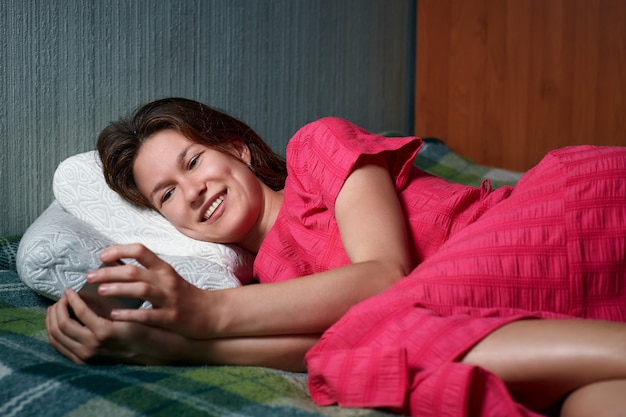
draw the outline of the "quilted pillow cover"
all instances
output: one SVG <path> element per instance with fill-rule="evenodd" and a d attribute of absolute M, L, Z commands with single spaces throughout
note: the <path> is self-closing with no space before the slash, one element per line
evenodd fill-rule
<path fill-rule="evenodd" d="M 66 288 L 80 289 L 84 283 L 85 272 L 100 266 L 99 253 L 113 244 L 142 243 L 171 265 L 185 279 L 196 286 L 207 290 L 233 287 L 248 283 L 252 280 L 253 255 L 237 246 L 198 241 L 190 238 L 177 231 L 168 221 L 155 211 L 139 208 L 124 201 L 108 187 L 104 179 L 97 153 L 91 151 L 69 157 L 58 166 L 53 179 L 53 189 L 55 200 L 28 229 L 23 236 L 18 249 L 17 262 L 18 273 L 23 282 L 37 293 L 54 300 L 58 299 Z"/>
<path fill-rule="evenodd" d="M 54 196 L 64 209 L 117 243 L 130 243 L 141 242 L 157 254 L 206 257 L 224 265 L 251 265 L 253 260 L 250 254 L 236 246 L 218 244 L 191 239 L 181 233 L 156 211 L 137 207 L 126 202 L 106 184 L 102 171 L 101 164 L 96 151 L 90 151 L 72 156 L 60 163 L 53 177 L 53 188 Z"/>
<path fill-rule="evenodd" d="M 96 230 L 91 226 L 64 210 L 58 201 L 54 201 L 29 227 L 22 237 L 16 256 L 17 271 L 22 281 L 35 292 L 49 299 L 57 300 L 66 288 L 78 290 L 84 285 L 86 272 L 96 268 L 101 264 L 98 255 L 105 248 L 114 244 L 112 240 Z M 236 287 L 242 284 L 237 275 L 245 276 L 248 272 L 239 270 L 233 265 L 229 265 L 201 257 L 193 256 L 159 255 L 159 257 L 167 262 L 187 281 L 200 288 L 207 290 Z"/>

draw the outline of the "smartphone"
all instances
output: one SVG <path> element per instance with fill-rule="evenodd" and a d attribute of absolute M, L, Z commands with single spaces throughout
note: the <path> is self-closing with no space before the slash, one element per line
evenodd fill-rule
<path fill-rule="evenodd" d="M 86 282 L 82 288 L 78 292 L 79 295 L 92 310 L 101 317 L 110 318 L 111 309 L 135 309 L 141 307 L 143 305 L 144 301 L 140 299 L 128 297 L 121 297 L 115 296 L 109 297 L 103 296 L 98 293 L 98 288 L 100 284 L 93 284 Z M 115 263 L 102 263 L 99 268 L 121 265 L 125 264 L 120 261 Z"/>

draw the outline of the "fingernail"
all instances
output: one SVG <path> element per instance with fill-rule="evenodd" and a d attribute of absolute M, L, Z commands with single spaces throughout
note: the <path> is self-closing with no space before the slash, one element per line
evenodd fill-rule
<path fill-rule="evenodd" d="M 107 293 L 110 289 L 108 285 L 104 284 L 101 284 L 98 288 L 98 292 L 103 295 Z"/>
<path fill-rule="evenodd" d="M 94 271 L 89 271 L 86 275 L 86 280 L 88 281 L 92 281 L 96 276 L 96 272 Z"/>

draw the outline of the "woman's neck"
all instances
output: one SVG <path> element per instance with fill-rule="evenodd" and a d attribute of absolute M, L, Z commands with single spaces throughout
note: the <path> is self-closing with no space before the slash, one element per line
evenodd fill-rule
<path fill-rule="evenodd" d="M 269 187 L 264 190 L 264 209 L 260 219 L 254 232 L 249 234 L 239 245 L 250 252 L 256 254 L 260 248 L 263 241 L 275 223 L 283 203 L 284 199 L 284 194 L 283 190 L 277 191 L 271 190 Z"/>

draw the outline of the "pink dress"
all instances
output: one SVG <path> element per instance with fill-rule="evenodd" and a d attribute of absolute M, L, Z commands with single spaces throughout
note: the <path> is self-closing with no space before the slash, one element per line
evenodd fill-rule
<path fill-rule="evenodd" d="M 348 264 L 333 214 L 336 195 L 361 154 L 383 154 L 387 159 L 406 218 L 414 271 L 388 290 L 357 305 L 327 331 L 306 356 L 311 396 L 320 405 L 338 404 L 355 407 L 379 407 L 414 416 L 467 416 L 470 392 L 481 397 L 481 416 L 526 416 L 537 415 L 513 401 L 502 381 L 488 371 L 456 361 L 469 349 L 496 328 L 520 318 L 556 318 L 579 317 L 626 321 L 626 148 L 594 147 L 571 147 L 552 152 L 514 186 L 494 190 L 451 184 L 414 168 L 412 162 L 422 142 L 416 138 L 381 138 L 339 118 L 326 118 L 305 126 L 292 138 L 287 149 L 288 171 L 284 203 L 276 222 L 257 254 L 254 268 L 260 282 L 273 282 L 301 276 Z"/>

